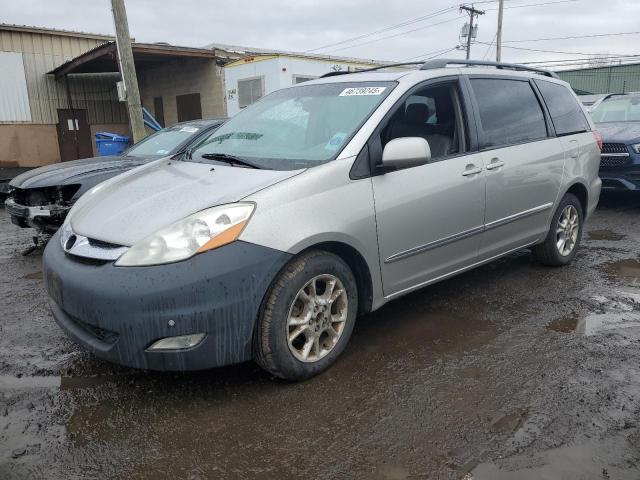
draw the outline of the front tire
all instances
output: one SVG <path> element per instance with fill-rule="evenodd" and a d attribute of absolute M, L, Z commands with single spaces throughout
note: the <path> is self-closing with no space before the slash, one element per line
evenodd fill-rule
<path fill-rule="evenodd" d="M 579 247 L 583 229 L 583 210 L 580 202 L 576 196 L 568 193 L 562 199 L 556 211 L 553 216 L 548 234 L 543 243 L 533 247 L 533 253 L 537 260 L 546 265 L 553 266 L 563 266 L 569 264 L 575 256 Z"/>
<path fill-rule="evenodd" d="M 349 267 L 340 257 L 328 252 L 313 250 L 305 253 L 291 261 L 274 280 L 267 294 L 259 316 L 254 337 L 254 358 L 259 365 L 274 375 L 287 380 L 303 380 L 319 374 L 333 364 L 346 346 L 353 330 L 357 313 L 358 297 L 356 280 Z"/>

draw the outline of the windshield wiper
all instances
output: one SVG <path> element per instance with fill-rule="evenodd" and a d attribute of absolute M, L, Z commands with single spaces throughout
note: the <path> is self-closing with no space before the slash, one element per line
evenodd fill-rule
<path fill-rule="evenodd" d="M 204 153 L 199 156 L 204 159 L 214 160 L 230 164 L 231 165 L 240 166 L 249 168 L 260 169 L 265 168 L 257 164 L 235 156 L 227 154 L 221 153 Z"/>

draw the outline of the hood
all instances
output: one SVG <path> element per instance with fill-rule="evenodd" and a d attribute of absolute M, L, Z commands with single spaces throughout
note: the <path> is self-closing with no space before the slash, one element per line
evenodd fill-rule
<path fill-rule="evenodd" d="M 604 142 L 611 143 L 640 143 L 640 122 L 608 122 L 606 123 L 600 123 L 596 124 L 596 128 L 600 133 Z"/>
<path fill-rule="evenodd" d="M 259 190 L 301 173 L 303 170 L 287 171 L 264 170 L 178 161 L 162 160 L 137 169 L 99 185 L 83 196 L 70 213 L 71 228 L 80 235 L 114 244 L 130 246 L 164 227 L 206 208 L 238 201 Z"/>
<path fill-rule="evenodd" d="M 30 170 L 15 177 L 10 183 L 12 187 L 25 189 L 30 188 L 39 188 L 82 183 L 86 179 L 99 175 L 111 173 L 115 175 L 153 160 L 158 157 L 130 157 L 104 156 L 58 163 Z"/>

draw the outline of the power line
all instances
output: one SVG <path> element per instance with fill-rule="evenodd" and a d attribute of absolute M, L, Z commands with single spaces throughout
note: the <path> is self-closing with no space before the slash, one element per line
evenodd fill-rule
<path fill-rule="evenodd" d="M 496 32 L 486 51 L 482 58 L 482 60 L 485 60 L 487 57 L 493 45 L 497 38 L 498 32 Z"/>
<path fill-rule="evenodd" d="M 460 16 L 453 18 L 432 24 L 426 25 L 425 26 L 395 34 L 382 37 L 365 42 L 360 43 L 353 45 L 330 50 L 322 53 L 330 53 L 342 50 L 349 49 L 373 43 L 391 38 L 393 38 L 411 33 L 451 22 L 460 20 Z"/>
<path fill-rule="evenodd" d="M 457 7 L 449 7 L 418 17 L 412 18 L 397 24 L 382 28 L 378 30 L 329 44 L 304 51 L 303 53 L 308 53 L 343 44 L 355 41 L 392 30 L 424 21 L 430 19 L 448 12 L 456 10 Z"/>
<path fill-rule="evenodd" d="M 569 3 L 578 1 L 580 0 L 557 0 L 555 1 L 551 1 L 547 2 L 537 3 L 521 5 L 505 6 L 504 9 L 510 9 L 530 7 L 536 6 L 555 5 L 553 4 Z M 498 8 L 490 8 L 485 11 L 494 11 L 498 10 Z"/>
<path fill-rule="evenodd" d="M 595 34 L 574 36 L 558 37 L 552 37 L 533 39 L 527 39 L 513 40 L 503 41 L 503 43 L 516 43 L 537 42 L 541 41 L 562 40 L 577 39 L 590 38 L 612 36 L 616 36 L 631 35 L 640 34 L 640 31 L 635 31 L 633 32 L 623 32 L 613 33 Z"/>
<path fill-rule="evenodd" d="M 539 52 L 548 53 L 566 54 L 573 55 L 583 55 L 590 56 L 599 55 L 599 53 L 593 52 L 589 53 L 579 52 L 570 52 L 550 50 L 536 49 L 521 47 L 508 46 L 504 45 L 503 47 L 506 48 L 520 50 Z M 479 42 L 479 41 L 475 43 L 487 45 L 489 44 L 486 42 Z M 620 56 L 625 56 L 623 55 L 617 55 Z"/>
<path fill-rule="evenodd" d="M 428 52 L 418 55 L 400 60 L 401 62 L 408 61 L 415 59 L 421 59 L 428 60 L 436 58 L 449 52 L 458 49 L 458 46 L 455 47 Z"/>

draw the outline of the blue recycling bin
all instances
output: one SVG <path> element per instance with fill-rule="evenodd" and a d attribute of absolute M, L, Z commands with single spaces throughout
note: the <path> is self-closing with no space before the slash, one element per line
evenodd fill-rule
<path fill-rule="evenodd" d="M 116 156 L 121 154 L 128 146 L 130 141 L 129 137 L 113 133 L 105 132 L 99 132 L 95 134 L 96 140 L 96 148 L 100 156 Z"/>

